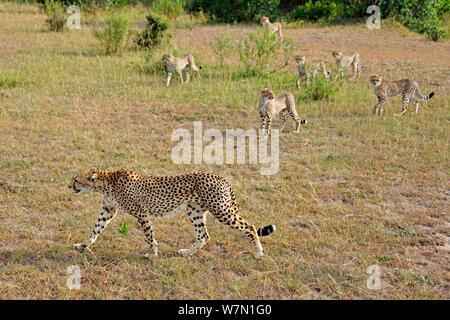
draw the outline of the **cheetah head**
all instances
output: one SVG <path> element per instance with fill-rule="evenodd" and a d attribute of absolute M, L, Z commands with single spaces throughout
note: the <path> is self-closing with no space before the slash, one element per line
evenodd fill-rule
<path fill-rule="evenodd" d="M 260 19 L 260 23 L 263 25 L 267 23 L 269 23 L 269 21 L 268 17 L 263 17 Z"/>
<path fill-rule="evenodd" d="M 261 90 L 261 97 L 265 100 L 274 100 L 275 98 L 275 94 L 273 90 L 268 88 L 265 88 Z"/>
<path fill-rule="evenodd" d="M 382 81 L 383 79 L 381 74 L 377 75 L 372 75 L 370 78 L 370 82 L 373 87 L 379 87 L 382 83 Z"/>
<path fill-rule="evenodd" d="M 306 60 L 306 57 L 304 56 L 296 55 L 295 58 L 295 60 L 298 65 L 305 64 Z"/>
<path fill-rule="evenodd" d="M 95 169 L 90 170 L 75 176 L 72 180 L 72 182 L 69 186 L 69 188 L 73 189 L 74 193 L 78 194 L 84 191 L 95 191 L 100 190 L 103 186 L 103 182 L 99 177 L 99 171 Z"/>
<path fill-rule="evenodd" d="M 161 59 L 163 62 L 168 62 L 172 59 L 172 55 L 170 54 L 166 54 L 168 53 L 164 54 L 163 55 Z"/>
<path fill-rule="evenodd" d="M 336 59 L 340 59 L 342 56 L 343 52 L 340 50 L 333 50 L 332 52 L 332 56 Z"/>

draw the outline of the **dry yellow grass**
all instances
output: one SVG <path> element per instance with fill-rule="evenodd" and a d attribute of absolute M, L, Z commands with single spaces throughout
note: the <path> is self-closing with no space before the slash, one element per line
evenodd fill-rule
<path fill-rule="evenodd" d="M 163 88 L 164 75 L 150 70 L 139 51 L 126 52 L 123 57 L 105 56 L 87 26 L 80 31 L 49 33 L 45 27 L 45 18 L 35 7 L 0 4 L 0 140 L 0 298 L 141 299 L 357 299 L 449 299 L 449 128 L 450 46 L 448 42 L 434 43 L 415 35 L 387 27 L 373 32 L 359 26 L 285 30 L 285 34 L 294 38 L 306 55 L 331 60 L 330 50 L 338 47 L 359 52 L 365 72 L 359 81 L 348 82 L 332 101 L 299 101 L 297 109 L 309 122 L 298 135 L 287 133 L 280 137 L 280 172 L 272 177 L 260 176 L 258 166 L 229 165 L 219 166 L 176 166 L 171 161 L 171 134 L 175 128 L 193 128 L 192 120 L 203 120 L 203 128 L 257 128 L 259 119 L 256 107 L 260 87 L 270 86 L 277 92 L 290 91 L 295 93 L 295 68 L 292 64 L 286 72 L 260 79 L 221 75 L 208 42 L 225 29 L 222 25 L 173 30 L 173 43 L 178 51 L 191 52 L 204 67 L 203 80 L 182 87 L 176 77 L 169 89 Z M 261 240 L 267 256 L 258 261 L 253 258 L 251 244 L 237 233 L 208 217 L 211 242 L 191 258 L 178 257 L 175 252 L 193 242 L 194 230 L 186 217 L 155 221 L 155 232 L 160 245 L 160 257 L 154 261 L 143 259 L 146 243 L 133 218 L 120 214 L 100 236 L 90 252 L 80 254 L 72 250 L 72 244 L 81 241 L 91 231 L 100 209 L 101 199 L 97 194 L 74 195 L 67 187 L 71 175 L 94 166 L 107 169 L 126 167 L 142 173 L 158 175 L 179 174 L 196 170 L 212 171 L 229 179 L 235 188 L 242 215 L 258 226 L 275 223 L 278 232 Z M 391 79 L 414 75 L 425 94 L 435 89 L 437 97 L 422 103 L 417 117 L 408 112 L 402 119 L 391 116 L 400 110 L 399 97 L 389 101 L 384 118 L 376 118 L 370 114 L 376 99 L 368 84 L 368 74 L 380 71 Z M 82 290 L 69 290 L 66 286 L 66 267 L 77 264 L 82 272 Z M 375 264 L 381 268 L 382 288 L 374 291 L 367 288 L 367 267 Z M 247 34 L 252 28 L 238 26 L 231 31 L 237 39 Z M 117 230 L 122 222 L 130 223 L 130 233 L 123 238 Z M 153 63 L 159 59 L 158 52 L 150 59 Z M 290 121 L 287 132 L 294 127 Z"/>

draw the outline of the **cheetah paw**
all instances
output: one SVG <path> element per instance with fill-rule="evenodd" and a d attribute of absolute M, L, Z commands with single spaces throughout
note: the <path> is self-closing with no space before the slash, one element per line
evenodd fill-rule
<path fill-rule="evenodd" d="M 77 250 L 78 251 L 83 252 L 87 247 L 87 245 L 82 243 L 78 243 L 73 245 L 73 249 Z"/>
<path fill-rule="evenodd" d="M 144 256 L 145 258 L 149 259 L 153 257 L 153 258 L 157 258 L 157 252 L 153 253 L 149 254 L 151 253 L 145 253 Z"/>
<path fill-rule="evenodd" d="M 178 255 L 179 253 L 180 255 L 186 257 L 184 256 L 189 256 L 191 254 L 191 250 L 189 249 L 181 249 L 178 251 Z"/>
<path fill-rule="evenodd" d="M 259 259 L 264 255 L 263 252 L 258 252 L 260 253 L 256 253 L 255 256 L 256 259 Z"/>

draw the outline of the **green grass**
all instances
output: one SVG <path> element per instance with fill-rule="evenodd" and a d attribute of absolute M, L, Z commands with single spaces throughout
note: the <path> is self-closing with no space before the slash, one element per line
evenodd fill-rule
<path fill-rule="evenodd" d="M 122 56 L 105 56 L 89 25 L 62 34 L 45 32 L 45 17 L 31 6 L 10 7 L 0 3 L 0 42 L 6 44 L 0 53 L 1 79 L 18 79 L 15 84 L 0 86 L 0 259 L 0 299 L 83 299 L 212 299 L 351 299 L 360 298 L 383 299 L 448 299 L 445 240 L 448 234 L 449 144 L 448 128 L 449 110 L 448 82 L 434 61 L 442 61 L 447 68 L 447 43 L 422 43 L 424 39 L 387 29 L 378 31 L 371 40 L 379 50 L 368 52 L 367 33 L 361 26 L 329 27 L 312 30 L 330 43 L 337 37 L 351 41 L 352 49 L 359 52 L 369 72 L 386 71 L 391 79 L 413 73 L 408 62 L 425 74 L 418 82 L 423 92 L 437 90 L 436 98 L 420 104 L 419 114 L 415 116 L 410 111 L 401 118 L 391 116 L 400 110 L 400 98 L 394 98 L 386 105 L 384 118 L 374 117 L 371 112 L 376 99 L 367 82 L 368 74 L 355 81 L 344 81 L 328 100 L 309 98 L 305 88 L 295 89 L 295 66 L 291 65 L 281 72 L 261 77 L 247 76 L 238 61 L 228 61 L 226 66 L 218 68 L 208 41 L 225 30 L 225 26 L 204 26 L 191 29 L 173 29 L 172 48 L 159 48 L 151 54 L 126 50 Z M 125 167 L 145 174 L 172 175 L 201 170 L 215 172 L 227 178 L 233 184 L 242 215 L 257 226 L 275 223 L 277 232 L 261 240 L 266 256 L 256 261 L 249 241 L 209 216 L 208 223 L 211 241 L 191 258 L 181 258 L 175 252 L 190 245 L 194 239 L 194 231 L 186 216 L 154 221 L 160 256 L 155 260 L 142 258 L 148 247 L 135 219 L 121 213 L 100 236 L 89 252 L 80 254 L 72 250 L 72 244 L 83 241 L 92 229 L 100 212 L 101 196 L 94 194 L 74 195 L 67 186 L 72 176 L 91 167 L 110 169 Z M 260 176 L 258 166 L 234 165 L 174 165 L 171 160 L 171 133 L 179 127 L 193 131 L 193 121 L 201 120 L 205 129 L 259 128 L 258 101 L 260 89 L 269 86 L 277 93 L 292 91 L 296 99 L 298 113 L 309 122 L 295 135 L 293 120 L 287 120 L 286 133 L 280 134 L 280 171 L 274 176 Z M 203 67 L 201 82 L 194 79 L 183 87 L 175 75 L 170 88 L 164 88 L 165 74 L 159 62 L 161 55 L 170 49 L 181 53 L 190 52 Z M 311 30 L 289 29 L 285 31 L 310 50 L 308 55 L 330 57 L 320 42 L 310 37 Z M 68 290 L 66 286 L 66 267 L 79 264 L 82 274 L 82 290 Z M 382 290 L 374 291 L 366 287 L 367 267 L 374 264 L 381 266 Z M 232 35 L 239 38 L 252 27 L 245 26 L 246 30 L 234 29 Z M 404 49 L 411 45 L 421 46 L 421 55 Z M 130 228 L 124 238 L 117 230 L 126 224 Z"/>

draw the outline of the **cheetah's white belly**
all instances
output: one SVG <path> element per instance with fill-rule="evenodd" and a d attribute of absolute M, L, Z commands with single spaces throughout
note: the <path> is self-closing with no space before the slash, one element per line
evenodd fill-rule
<path fill-rule="evenodd" d="M 187 204 L 188 203 L 185 203 L 168 212 L 164 213 L 161 217 L 167 218 L 171 218 L 177 214 L 178 213 L 182 211 L 186 208 Z"/>

